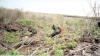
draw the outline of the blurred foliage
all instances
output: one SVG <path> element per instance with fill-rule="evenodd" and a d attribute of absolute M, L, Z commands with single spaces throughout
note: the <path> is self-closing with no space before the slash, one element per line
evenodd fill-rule
<path fill-rule="evenodd" d="M 20 55 L 20 53 L 16 50 L 11 50 L 6 54 L 7 56 L 12 55 Z"/>
<path fill-rule="evenodd" d="M 17 34 L 14 32 L 4 32 L 4 38 L 5 42 L 9 43 L 13 43 L 19 41 L 19 38 L 14 36 Z"/>
<path fill-rule="evenodd" d="M 55 44 L 54 46 L 54 50 L 56 50 L 65 49 L 66 47 L 66 45 L 64 44 Z"/>
<path fill-rule="evenodd" d="M 45 39 L 47 42 L 45 43 L 49 44 L 53 44 L 53 42 L 52 38 L 48 37 L 45 37 Z"/>
<path fill-rule="evenodd" d="M 54 55 L 55 56 L 64 56 L 64 51 L 62 50 L 55 50 Z"/>
<path fill-rule="evenodd" d="M 66 45 L 64 44 L 54 44 L 54 56 L 64 56 L 64 50 L 62 50 L 66 48 Z"/>
<path fill-rule="evenodd" d="M 34 25 L 32 21 L 34 20 L 28 19 L 22 19 L 21 21 L 20 19 L 20 24 L 23 26 L 28 26 L 33 27 Z"/>
<path fill-rule="evenodd" d="M 0 20 L 2 20 L 2 24 L 7 24 L 7 23 L 16 21 L 18 19 L 23 18 L 23 12 L 21 10 L 15 9 L 16 10 L 8 9 L 0 7 Z"/>
<path fill-rule="evenodd" d="M 69 44 L 68 42 L 68 47 L 72 49 L 77 46 L 77 42 L 70 42 Z"/>
<path fill-rule="evenodd" d="M 38 56 L 50 56 L 48 55 L 50 54 L 46 53 L 41 52 L 41 54 L 40 52 Z"/>
<path fill-rule="evenodd" d="M 5 52 L 5 50 L 1 49 L 0 51 L 0 55 L 4 54 Z"/>

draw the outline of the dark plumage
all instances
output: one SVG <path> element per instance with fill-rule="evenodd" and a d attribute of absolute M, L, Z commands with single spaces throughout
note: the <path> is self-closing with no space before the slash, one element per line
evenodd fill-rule
<path fill-rule="evenodd" d="M 51 37 L 53 37 L 61 33 L 62 31 L 63 30 L 59 27 L 55 27 L 57 26 L 53 25 L 52 28 L 54 31 L 51 35 Z"/>

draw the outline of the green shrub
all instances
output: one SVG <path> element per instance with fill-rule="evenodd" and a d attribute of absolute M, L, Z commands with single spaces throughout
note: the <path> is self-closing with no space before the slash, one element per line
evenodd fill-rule
<path fill-rule="evenodd" d="M 100 33 L 100 29 L 96 29 L 93 33 L 96 35 L 98 35 Z"/>
<path fill-rule="evenodd" d="M 5 50 L 0 50 L 0 55 L 5 53 Z"/>
<path fill-rule="evenodd" d="M 18 51 L 14 50 L 10 50 L 7 54 L 8 55 L 19 55 L 20 53 Z"/>
<path fill-rule="evenodd" d="M 96 38 L 93 39 L 96 41 L 98 41 L 98 39 Z"/>
<path fill-rule="evenodd" d="M 14 32 L 9 33 L 11 32 L 5 32 L 4 34 L 4 38 L 5 42 L 9 43 L 13 43 L 18 41 L 20 39 L 16 37 L 15 36 L 16 33 Z"/>
<path fill-rule="evenodd" d="M 68 43 L 68 47 L 72 49 L 73 48 L 77 46 L 77 42 L 70 42 L 72 43 Z"/>
<path fill-rule="evenodd" d="M 100 39 L 96 38 L 98 37 L 96 36 L 92 39 L 94 39 L 95 43 L 100 43 Z"/>

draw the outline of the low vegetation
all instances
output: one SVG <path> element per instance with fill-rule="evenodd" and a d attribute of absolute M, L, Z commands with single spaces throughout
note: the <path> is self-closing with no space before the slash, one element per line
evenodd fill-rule
<path fill-rule="evenodd" d="M 10 50 L 7 54 L 8 56 L 11 55 L 20 55 L 20 53 L 18 51 L 14 50 Z"/>
<path fill-rule="evenodd" d="M 0 51 L 0 55 L 4 54 L 5 52 L 5 50 L 1 49 Z"/>
<path fill-rule="evenodd" d="M 64 56 L 64 50 L 66 49 L 66 45 L 64 44 L 55 44 L 54 47 L 54 56 Z"/>
<path fill-rule="evenodd" d="M 54 55 L 55 56 L 64 56 L 64 51 L 62 50 L 55 50 Z"/>
<path fill-rule="evenodd" d="M 91 35 L 91 37 L 95 37 L 94 40 L 97 41 L 97 35 L 99 35 L 100 31 L 98 30 L 100 30 L 95 23 L 94 21 L 93 23 L 91 19 L 83 18 L 79 17 L 81 18 L 74 17 L 76 18 L 72 17 L 68 17 L 61 15 L 48 14 L 38 13 L 34 13 L 34 14 L 18 11 L 14 10 L 16 11 L 10 10 L 17 13 L 14 14 L 14 16 L 12 12 L 10 16 L 10 13 L 9 12 L 5 12 L 8 14 L 6 15 L 0 10 L 1 13 L 0 14 L 3 14 L 0 18 L 2 18 L 6 19 L 7 17 L 9 21 L 5 20 L 4 19 L 4 22 L 4 23 L 0 23 L 0 25 L 4 24 L 8 24 L 6 23 L 5 22 L 5 21 L 9 22 L 7 23 L 12 22 L 18 22 L 21 26 L 22 27 L 26 26 L 34 28 L 38 31 L 36 36 L 32 38 L 31 37 L 27 39 L 29 40 L 30 39 L 33 41 L 33 43 L 28 45 L 29 46 L 21 47 L 25 45 L 19 46 L 18 52 L 17 50 L 16 52 L 16 48 L 11 48 L 15 50 L 9 50 L 8 48 L 9 52 L 6 52 L 0 49 L 0 55 L 4 53 L 8 55 L 21 55 L 19 54 L 23 55 L 24 54 L 25 56 L 27 52 L 27 55 L 31 55 L 33 51 L 34 55 L 43 56 L 53 56 L 51 55 L 58 56 L 64 56 L 66 49 L 72 50 L 71 49 L 75 50 L 73 49 L 78 46 L 81 42 L 78 40 L 81 38 L 86 37 L 90 37 L 90 33 Z M 23 44 L 23 42 L 20 42 L 26 39 L 21 36 L 22 31 L 21 30 L 16 32 L 8 32 L 4 29 L 1 30 L 5 30 L 4 31 L 2 35 L 4 36 L 3 39 L 5 43 L 9 44 L 15 44 L 13 43 L 17 44 L 19 43 Z M 52 38 L 48 36 L 53 32 L 53 31 L 51 27 L 53 25 L 55 25 L 61 27 L 63 31 L 62 32 L 62 33 Z M 39 52 L 34 53 L 35 50 L 36 52 L 36 48 L 40 48 L 37 50 L 41 52 L 37 53 Z M 52 53 L 54 54 L 50 54 L 50 51 L 54 52 Z M 8 16 L 5 18 L 4 18 L 4 16 Z M 28 32 L 25 34 L 29 34 L 29 32 Z M 5 10 L 9 11 L 10 9 L 9 10 L 5 9 Z M 36 41 L 38 42 L 35 43 L 35 41 Z M 27 50 L 29 51 L 25 51 L 26 50 Z M 8 45 L 10 46 L 12 45 Z M 23 53 L 25 52 L 25 54 Z"/>
<path fill-rule="evenodd" d="M 68 43 L 68 47 L 71 49 L 72 49 L 77 46 L 77 42 L 70 42 L 72 43 Z"/>
<path fill-rule="evenodd" d="M 10 32 L 12 33 L 6 32 L 4 34 L 4 41 L 7 43 L 14 43 L 20 40 L 19 37 L 14 36 L 17 34 L 14 32 Z"/>
<path fill-rule="evenodd" d="M 37 56 L 49 56 L 49 54 L 47 53 L 41 53 L 43 52 L 39 53 L 39 55 Z"/>

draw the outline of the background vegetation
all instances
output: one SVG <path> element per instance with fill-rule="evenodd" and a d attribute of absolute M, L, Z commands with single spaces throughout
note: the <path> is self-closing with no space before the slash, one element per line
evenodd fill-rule
<path fill-rule="evenodd" d="M 86 17 L 67 17 L 67 15 L 52 14 L 35 13 L 23 12 L 19 10 L 16 9 L 14 10 L 4 8 L 0 8 L 0 25 L 2 26 L 7 24 L 11 22 L 17 22 L 22 26 L 28 26 L 36 29 L 38 33 L 36 34 L 38 35 L 33 38 L 33 39 L 37 38 L 39 39 L 39 43 L 34 44 L 32 48 L 32 46 L 24 47 L 23 46 L 20 50 L 16 51 L 18 49 L 13 48 L 12 46 L 15 44 L 18 44 L 16 43 L 21 42 L 22 38 L 22 37 L 18 35 L 21 35 L 21 31 L 17 32 L 8 32 L 4 30 L 3 35 L 3 37 L 2 37 L 4 41 L 4 43 L 7 43 L 7 45 L 11 46 L 12 48 L 12 50 L 0 50 L 0 54 L 5 54 L 16 55 L 20 53 L 20 54 L 24 54 L 25 56 L 25 54 L 29 55 L 32 54 L 34 48 L 34 52 L 35 51 L 37 52 L 33 54 L 35 55 L 44 56 L 53 56 L 51 55 L 58 56 L 64 56 L 65 53 L 70 53 L 68 52 L 72 49 L 74 50 L 81 42 L 80 43 L 80 38 L 83 38 L 83 34 L 84 35 L 88 38 L 90 37 L 89 34 L 92 34 L 91 38 L 97 39 L 96 38 L 99 33 L 100 33 L 99 29 L 100 30 L 97 25 L 97 22 L 93 20 Z M 48 37 L 53 31 L 51 27 L 53 24 L 62 28 L 63 30 L 63 32 L 62 33 L 58 35 L 53 38 Z"/>

